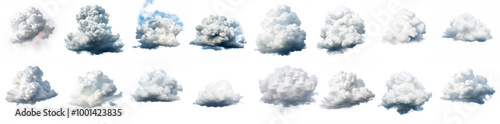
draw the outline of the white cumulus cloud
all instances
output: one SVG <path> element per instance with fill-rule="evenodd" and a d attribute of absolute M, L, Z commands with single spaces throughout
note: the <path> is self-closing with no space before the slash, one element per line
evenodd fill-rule
<path fill-rule="evenodd" d="M 89 52 L 90 54 L 95 55 L 101 54 L 105 52 L 121 52 L 121 48 L 123 47 L 123 43 L 119 41 L 120 34 L 113 34 L 111 30 L 111 26 L 108 26 L 108 19 L 109 15 L 105 11 L 105 9 L 100 6 L 96 5 L 89 5 L 81 8 L 80 13 L 77 14 L 76 19 L 79 25 L 78 30 L 80 32 L 73 33 L 69 33 L 65 39 L 66 47 L 69 50 L 79 53 L 83 51 Z"/>
<path fill-rule="evenodd" d="M 121 97 L 121 93 L 117 94 L 115 94 L 115 93 L 117 89 L 112 80 L 106 75 L 104 75 L 102 71 L 98 70 L 94 71 L 87 72 L 86 76 L 80 77 L 78 79 L 78 83 L 75 91 L 72 95 L 71 97 L 72 99 L 71 104 L 84 107 L 91 107 L 100 106 L 105 103 L 108 102 L 112 105 L 112 101 L 116 98 Z"/>
<path fill-rule="evenodd" d="M 45 80 L 42 80 L 43 73 L 41 69 L 37 66 L 28 66 L 25 70 L 18 72 L 16 77 L 14 78 L 13 82 L 14 88 L 8 91 L 7 94 L 6 100 L 9 102 L 28 104 L 34 104 L 39 101 L 41 101 L 52 98 L 58 95 L 51 87 L 49 82 Z"/>
<path fill-rule="evenodd" d="M 191 44 L 201 46 L 205 49 L 210 49 L 219 50 L 223 48 L 225 49 L 234 48 L 243 48 L 245 43 L 245 39 L 242 34 L 239 22 L 232 18 L 228 18 L 224 16 L 217 16 L 211 15 L 207 18 L 204 18 L 201 25 L 195 26 L 197 35 L 195 40 L 191 41 L 190 45 Z"/>
<path fill-rule="evenodd" d="M 403 10 L 399 10 L 394 16 L 392 20 L 389 23 L 389 27 L 386 33 L 383 38 L 384 40 L 394 44 L 404 43 L 415 42 L 421 41 L 423 38 L 423 34 L 427 33 L 426 32 L 426 28 L 425 23 L 418 18 L 416 16 L 414 13 L 404 9 Z"/>
<path fill-rule="evenodd" d="M 275 69 L 275 72 L 271 74 L 266 78 L 259 81 L 259 86 L 260 90 L 263 95 L 261 99 L 264 103 L 287 106 L 294 105 L 292 106 L 303 104 L 307 104 L 314 101 L 312 97 L 315 93 L 314 93 L 317 83 L 317 79 L 315 75 L 309 76 L 308 73 L 299 68 L 293 68 L 289 66 L 285 66 L 280 68 Z"/>
<path fill-rule="evenodd" d="M 490 36 L 490 31 L 480 20 L 476 18 L 472 15 L 468 13 L 464 13 L 464 14 L 458 16 L 452 19 L 450 23 L 450 27 L 448 27 L 444 33 L 444 37 L 447 38 L 451 38 L 455 40 L 470 41 L 481 41 L 479 42 L 485 41 L 492 38 L 491 34 Z"/>
<path fill-rule="evenodd" d="M 331 80 L 328 83 L 330 87 L 329 94 L 325 97 L 321 106 L 325 108 L 331 109 L 348 108 L 361 103 L 367 102 L 371 100 L 375 95 L 369 90 L 365 86 L 363 80 L 358 78 L 356 74 L 348 73 L 342 71 L 337 74 L 333 76 Z"/>
<path fill-rule="evenodd" d="M 443 90 L 444 95 L 442 99 L 454 101 L 469 102 L 474 102 L 480 104 L 484 104 L 487 95 L 492 96 L 495 92 L 495 90 L 491 87 L 487 85 L 487 80 L 485 77 L 478 75 L 474 75 L 473 70 L 469 69 L 465 71 L 462 71 L 453 75 L 453 80 L 447 84 Z"/>
<path fill-rule="evenodd" d="M 386 83 L 387 89 L 387 93 L 383 96 L 382 100 L 382 104 L 386 109 L 395 108 L 399 114 L 405 114 L 412 110 L 418 111 L 423 110 L 422 105 L 429 100 L 432 95 L 431 93 L 425 91 L 425 89 L 422 84 L 418 81 L 416 77 L 406 72 L 401 72 L 391 76 L 391 77 Z"/>
<path fill-rule="evenodd" d="M 137 27 L 136 32 L 136 36 L 137 40 L 142 44 L 138 47 L 152 49 L 161 46 L 174 47 L 179 45 L 180 44 L 176 38 L 177 34 L 182 30 L 181 26 L 174 24 L 176 23 L 172 20 L 167 18 L 163 18 L 159 16 L 156 16 L 147 21 L 142 25 Z"/>
<path fill-rule="evenodd" d="M 176 95 L 183 90 L 182 86 L 178 84 L 176 79 L 173 78 L 168 76 L 166 72 L 162 70 L 155 70 L 151 72 L 149 72 L 138 81 L 140 85 L 132 95 L 133 98 L 137 101 L 172 101 L 177 100 L 180 98 Z"/>
<path fill-rule="evenodd" d="M 203 91 L 199 92 L 198 98 L 195 103 L 196 104 L 203 106 L 212 107 L 222 107 L 237 104 L 242 97 L 237 93 L 234 92 L 232 88 L 231 84 L 225 81 L 220 81 L 216 83 L 211 83 L 207 85 L 205 89 Z"/>
<path fill-rule="evenodd" d="M 289 6 L 285 5 L 281 5 L 267 12 L 266 17 L 261 23 L 261 26 L 264 30 L 264 32 L 259 34 L 256 39 L 256 42 L 258 49 L 261 53 L 265 53 L 283 55 L 288 55 L 292 52 L 296 51 L 300 51 L 305 48 L 306 45 L 304 41 L 306 38 L 306 32 L 300 29 L 301 22 L 295 12 L 291 11 Z"/>
<path fill-rule="evenodd" d="M 330 52 L 342 52 L 349 48 L 352 48 L 359 44 L 364 43 L 363 39 L 363 35 L 365 32 L 365 28 L 363 19 L 361 18 L 347 7 L 339 7 L 332 11 L 326 16 L 325 25 L 322 27 L 320 36 L 324 39 L 318 43 L 318 48 L 326 49 Z"/>
<path fill-rule="evenodd" d="M 43 39 L 48 38 L 51 33 L 53 32 L 54 28 L 53 26 L 49 26 L 48 21 L 47 19 L 44 19 L 43 14 L 36 8 L 32 7 L 16 14 L 11 20 L 11 28 L 13 32 L 13 36 L 11 38 L 12 43 L 22 43 L 26 42 L 31 41 L 36 38 L 40 38 Z"/>

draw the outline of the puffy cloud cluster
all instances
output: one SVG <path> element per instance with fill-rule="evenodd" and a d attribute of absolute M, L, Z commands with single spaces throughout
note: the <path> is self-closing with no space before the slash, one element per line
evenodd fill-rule
<path fill-rule="evenodd" d="M 442 99 L 454 101 L 469 102 L 474 102 L 480 104 L 484 104 L 487 95 L 490 96 L 494 94 L 495 90 L 491 87 L 487 85 L 487 80 L 485 77 L 478 75 L 474 75 L 473 71 L 470 69 L 465 71 L 464 71 L 454 74 L 453 79 L 452 81 L 447 84 L 443 90 L 444 95 Z"/>
<path fill-rule="evenodd" d="M 203 106 L 212 107 L 222 107 L 237 104 L 242 97 L 238 94 L 233 91 L 231 84 L 225 81 L 220 81 L 216 83 L 212 83 L 208 84 L 204 90 L 200 92 L 198 98 L 195 103 L 196 104 Z"/>
<path fill-rule="evenodd" d="M 180 98 L 176 95 L 183 90 L 182 86 L 177 83 L 177 82 L 178 81 L 173 78 L 168 76 L 166 72 L 162 70 L 156 70 L 148 73 L 139 80 L 140 87 L 138 87 L 134 93 L 133 92 L 132 97 L 137 101 L 172 101 L 177 100 Z"/>
<path fill-rule="evenodd" d="M 423 39 L 423 34 L 427 33 L 426 32 L 426 27 L 424 23 L 425 22 L 420 21 L 420 19 L 416 17 L 414 13 L 404 9 L 399 11 L 394 15 L 394 16 L 392 20 L 390 21 L 388 30 L 383 38 L 384 40 L 394 44 L 404 43 L 415 42 L 419 41 Z"/>
<path fill-rule="evenodd" d="M 79 14 L 77 14 L 76 19 L 79 25 L 78 30 L 80 31 L 76 33 L 69 33 L 65 40 L 67 49 L 79 53 L 83 51 L 86 51 L 93 55 L 96 54 L 101 54 L 105 52 L 121 52 L 121 48 L 123 47 L 123 42 L 118 41 L 120 36 L 119 34 L 114 35 L 111 30 L 111 26 L 107 26 L 109 15 L 105 11 L 105 9 L 100 6 L 96 5 L 90 6 L 82 7 Z"/>
<path fill-rule="evenodd" d="M 315 100 L 312 97 L 317 84 L 317 80 L 316 76 L 308 76 L 308 73 L 299 68 L 292 68 L 289 66 L 285 66 L 277 69 L 271 74 L 266 78 L 259 81 L 259 86 L 260 90 L 263 95 L 261 99 L 264 103 L 273 104 L 277 105 L 280 104 L 284 106 L 297 105 L 310 103 Z"/>
<path fill-rule="evenodd" d="M 174 21 L 170 19 L 166 18 L 163 18 L 159 16 L 155 16 L 157 17 L 152 18 L 144 23 L 143 25 L 137 27 L 136 38 L 141 44 L 139 47 L 144 48 L 152 49 L 157 47 L 162 46 L 174 47 L 179 45 L 179 43 L 176 38 L 177 34 L 183 29 L 178 25 L 176 25 Z"/>
<path fill-rule="evenodd" d="M 444 37 L 449 38 L 451 38 L 455 40 L 470 41 L 478 41 L 482 42 L 492 38 L 491 34 L 490 36 L 490 31 L 480 20 L 476 18 L 472 15 L 468 13 L 464 13 L 464 14 L 458 16 L 452 19 L 450 23 L 450 27 L 448 27 L 444 33 Z"/>
<path fill-rule="evenodd" d="M 325 97 L 321 106 L 325 108 L 331 109 L 348 108 L 361 103 L 367 102 L 371 100 L 375 95 L 371 91 L 366 88 L 364 83 L 362 79 L 357 78 L 357 75 L 352 73 L 347 73 L 342 71 L 337 74 L 333 76 L 331 80 L 328 83 L 331 89 L 328 95 Z"/>
<path fill-rule="evenodd" d="M 288 55 L 292 52 L 296 51 L 300 51 L 305 48 L 306 45 L 304 41 L 306 38 L 306 32 L 300 29 L 301 22 L 295 12 L 291 12 L 289 6 L 285 5 L 281 5 L 267 12 L 266 17 L 261 23 L 261 25 L 265 32 L 259 34 L 257 38 L 256 37 L 256 42 L 258 49 L 261 53 L 266 53 L 282 55 Z"/>
<path fill-rule="evenodd" d="M 382 100 L 382 104 L 386 109 L 395 108 L 399 114 L 405 114 L 412 110 L 418 111 L 423 110 L 422 106 L 432 95 L 431 93 L 425 92 L 425 89 L 419 81 L 412 75 L 406 72 L 400 72 L 400 73 L 392 75 L 390 79 L 386 83 L 387 89 L 387 93 L 383 96 Z"/>
<path fill-rule="evenodd" d="M 35 38 L 39 38 L 43 39 L 48 38 L 51 33 L 53 32 L 54 28 L 53 26 L 49 26 L 48 23 L 46 19 L 44 19 L 43 14 L 36 8 L 32 7 L 16 14 L 14 18 L 12 18 L 11 23 L 11 28 L 13 32 L 13 36 L 11 38 L 12 43 L 22 43 L 26 42 L 31 41 Z"/>
<path fill-rule="evenodd" d="M 138 22 L 139 26 L 143 25 L 146 21 L 150 20 L 155 17 L 158 16 L 162 17 L 163 18 L 167 18 L 175 22 L 175 24 L 180 26 L 183 27 L 183 22 L 180 21 L 178 16 L 175 14 L 168 13 L 162 12 L 152 8 L 151 8 L 150 4 L 151 6 L 154 2 L 154 0 L 146 0 L 140 13 L 138 18 Z M 154 10 L 152 13 L 151 10 Z"/>
<path fill-rule="evenodd" d="M 240 25 L 236 20 L 231 18 L 227 18 L 224 16 L 215 16 L 211 15 L 207 18 L 204 18 L 201 25 L 195 26 L 197 35 L 195 40 L 191 41 L 190 45 L 191 44 L 201 46 L 205 49 L 210 49 L 219 50 L 223 48 L 227 49 L 232 48 L 243 48 L 245 43 L 245 39 L 242 35 Z"/>
<path fill-rule="evenodd" d="M 23 71 L 18 72 L 16 77 L 14 78 L 13 82 L 14 88 L 8 91 L 7 94 L 6 100 L 9 102 L 14 102 L 20 104 L 20 103 L 27 104 L 35 104 L 36 102 L 45 100 L 57 96 L 57 93 L 52 89 L 51 88 L 50 83 L 47 81 L 42 80 L 43 73 L 41 69 L 37 66 L 29 66 Z"/>
<path fill-rule="evenodd" d="M 112 101 L 116 98 L 121 97 L 121 93 L 117 94 L 115 94 L 115 93 L 117 89 L 112 80 L 106 75 L 104 75 L 102 71 L 98 70 L 97 71 L 93 71 L 87 72 L 86 76 L 80 77 L 78 78 L 78 82 L 77 87 L 74 93 L 71 97 L 72 99 L 71 104 L 84 107 L 91 107 L 100 106 L 104 103 L 109 102 L 112 106 Z"/>
<path fill-rule="evenodd" d="M 363 39 L 363 35 L 365 32 L 365 28 L 363 19 L 361 18 L 347 7 L 339 7 L 329 13 L 326 18 L 325 22 L 326 24 L 322 27 L 320 36 L 324 39 L 318 43 L 318 47 L 321 48 L 326 49 L 330 52 L 342 52 L 349 48 L 352 48 L 359 44 L 364 43 Z"/>

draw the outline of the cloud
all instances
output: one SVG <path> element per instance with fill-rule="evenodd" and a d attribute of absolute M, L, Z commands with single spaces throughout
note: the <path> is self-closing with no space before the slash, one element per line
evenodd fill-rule
<path fill-rule="evenodd" d="M 490 34 L 490 30 L 478 19 L 468 13 L 464 13 L 464 14 L 458 16 L 452 19 L 450 23 L 450 27 L 448 27 L 444 33 L 443 37 L 447 38 L 451 38 L 455 40 L 470 41 L 477 41 L 482 42 L 492 38 Z"/>
<path fill-rule="evenodd" d="M 102 71 L 98 70 L 97 71 L 93 71 L 87 72 L 88 73 L 84 76 L 78 78 L 78 82 L 76 90 L 71 97 L 72 99 L 71 104 L 84 107 L 93 107 L 100 106 L 104 103 L 109 102 L 112 106 L 112 101 L 116 98 L 121 97 L 121 93 L 117 94 L 115 94 L 115 93 L 117 89 L 113 82 L 108 76 L 104 75 Z"/>
<path fill-rule="evenodd" d="M 168 76 L 166 72 L 162 70 L 155 70 L 153 71 L 148 73 L 139 80 L 140 85 L 132 95 L 133 98 L 137 101 L 143 102 L 148 101 L 172 101 L 177 100 L 180 98 L 176 95 L 183 90 L 182 86 L 178 84 L 176 79 L 173 78 Z"/>
<path fill-rule="evenodd" d="M 268 77 L 259 81 L 259 86 L 260 90 L 263 95 L 261 99 L 264 103 L 287 106 L 294 105 L 292 106 L 303 104 L 307 104 L 314 101 L 312 97 L 317 84 L 317 80 L 316 76 L 308 76 L 308 73 L 299 68 L 292 68 L 289 66 L 284 66 L 284 67 L 276 69 L 274 73 L 268 75 Z"/>
<path fill-rule="evenodd" d="M 11 28 L 13 32 L 13 36 L 11 38 L 12 43 L 17 43 L 22 44 L 22 43 L 31 41 L 36 38 L 47 39 L 54 29 L 54 27 L 49 25 L 47 21 L 49 20 L 44 19 L 43 14 L 36 8 L 32 7 L 16 14 L 11 20 Z"/>
<path fill-rule="evenodd" d="M 25 104 L 34 104 L 39 101 L 41 101 L 52 98 L 58 95 L 51 87 L 49 82 L 45 80 L 42 80 L 43 73 L 41 69 L 37 66 L 28 66 L 25 70 L 18 72 L 16 77 L 14 78 L 13 82 L 14 88 L 8 91 L 7 94 L 6 100 L 9 102 L 14 102 L 20 104 L 20 103 Z"/>
<path fill-rule="evenodd" d="M 412 75 L 406 72 L 401 72 L 391 76 L 391 77 L 386 83 L 387 89 L 387 93 L 383 96 L 382 100 L 382 104 L 386 109 L 395 108 L 399 114 L 405 114 L 412 110 L 418 111 L 423 110 L 422 106 L 432 95 L 431 93 L 425 92 L 425 89 L 419 81 Z"/>
<path fill-rule="evenodd" d="M 256 43 L 259 51 L 262 53 L 284 55 L 288 55 L 292 52 L 296 51 L 300 51 L 305 48 L 306 45 L 304 41 L 306 38 L 306 32 L 300 29 L 301 22 L 295 12 L 291 12 L 289 6 L 285 5 L 281 5 L 267 12 L 266 17 L 261 23 L 261 25 L 265 32 L 259 34 L 256 39 Z"/>
<path fill-rule="evenodd" d="M 485 77 L 478 75 L 474 75 L 473 70 L 469 69 L 468 70 L 457 73 L 453 75 L 453 80 L 447 84 L 443 90 L 444 95 L 442 99 L 454 101 L 469 102 L 474 102 L 480 104 L 484 104 L 487 95 L 492 96 L 495 92 L 495 90 L 491 87 L 487 85 L 487 80 Z"/>
<path fill-rule="evenodd" d="M 201 25 L 195 26 L 197 35 L 195 40 L 194 40 L 189 44 L 201 46 L 205 49 L 210 49 L 219 50 L 223 48 L 225 49 L 234 48 L 243 48 L 245 43 L 245 39 L 242 35 L 240 25 L 235 19 L 231 18 L 227 18 L 224 16 L 215 16 L 211 15 L 207 18 L 204 18 Z"/>
<path fill-rule="evenodd" d="M 339 7 L 329 13 L 326 18 L 325 22 L 326 24 L 322 27 L 320 36 L 324 39 L 318 43 L 318 48 L 326 49 L 330 52 L 342 52 L 349 48 L 352 48 L 359 44 L 364 43 L 363 39 L 363 35 L 365 32 L 365 28 L 363 19 L 361 18 L 347 7 Z"/>
<path fill-rule="evenodd" d="M 92 6 L 88 5 L 89 6 L 82 7 L 79 14 L 77 14 L 76 18 L 79 25 L 78 30 L 80 31 L 76 33 L 69 33 L 65 40 L 67 49 L 79 53 L 83 51 L 86 51 L 93 55 L 97 55 L 101 54 L 105 52 L 121 52 L 121 48 L 123 47 L 123 42 L 118 41 L 120 36 L 119 34 L 114 35 L 111 30 L 111 26 L 107 25 L 109 16 L 101 6 L 95 5 Z"/>
<path fill-rule="evenodd" d="M 357 78 L 357 75 L 352 73 L 347 73 L 342 71 L 337 74 L 333 76 L 331 80 L 328 83 L 331 89 L 328 95 L 324 98 L 323 102 L 320 106 L 330 109 L 348 108 L 361 103 L 367 102 L 371 100 L 375 95 L 371 91 L 366 88 L 364 83 L 362 79 Z"/>
<path fill-rule="evenodd" d="M 163 18 L 167 18 L 175 22 L 175 24 L 181 26 L 179 27 L 183 27 L 183 22 L 180 21 L 178 16 L 175 14 L 168 13 L 162 12 L 151 7 L 152 4 L 153 6 L 154 0 L 146 0 L 140 13 L 138 19 L 138 24 L 139 26 L 143 25 L 146 21 L 150 20 L 155 17 L 158 16 L 162 17 Z"/>
<path fill-rule="evenodd" d="M 172 20 L 167 18 L 163 18 L 159 16 L 157 16 L 147 21 L 142 25 L 137 27 L 137 29 L 136 36 L 137 40 L 142 44 L 138 47 L 152 49 L 162 46 L 174 47 L 179 45 L 179 43 L 176 38 L 177 34 L 183 29 L 180 26 L 175 24 Z"/>
<path fill-rule="evenodd" d="M 384 40 L 394 44 L 404 43 L 417 42 L 423 40 L 423 34 L 427 33 L 426 32 L 426 27 L 424 23 L 425 22 L 420 21 L 420 19 L 416 17 L 414 13 L 404 9 L 399 11 L 394 15 L 394 16 L 392 20 L 390 21 L 388 30 L 383 38 Z"/>
<path fill-rule="evenodd" d="M 205 89 L 199 93 L 198 98 L 195 103 L 196 104 L 203 106 L 212 107 L 222 107 L 237 104 L 242 97 L 238 94 L 233 91 L 231 84 L 225 81 L 220 81 L 216 83 L 211 83 L 207 85 Z"/>

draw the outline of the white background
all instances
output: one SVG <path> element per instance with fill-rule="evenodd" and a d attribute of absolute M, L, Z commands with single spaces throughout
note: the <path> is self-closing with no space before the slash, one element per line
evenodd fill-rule
<path fill-rule="evenodd" d="M 454 124 L 463 123 L 498 123 L 500 104 L 497 93 L 482 105 L 450 102 L 441 99 L 442 89 L 454 73 L 468 68 L 473 69 L 474 73 L 488 78 L 488 84 L 498 91 L 500 86 L 500 57 L 499 28 L 500 3 L 494 0 L 445 0 L 441 1 L 427 0 L 386 1 L 380 0 L 323 1 L 319 0 L 259 0 L 255 1 L 219 0 L 201 1 L 197 0 L 155 1 L 153 7 L 164 12 L 177 14 L 184 24 L 183 31 L 176 37 L 182 45 L 171 48 L 160 47 L 154 50 L 134 48 L 138 43 L 135 39 L 135 29 L 137 25 L 137 18 L 144 2 L 139 0 L 89 0 L 85 1 L 69 0 L 16 0 L 14 1 L 2 1 L 0 5 L 0 39 L 0 98 L 4 99 L 8 90 L 12 88 L 12 81 L 18 71 L 24 70 L 28 66 L 39 66 L 44 73 L 43 79 L 49 81 L 52 87 L 59 95 L 51 99 L 39 102 L 35 105 L 18 105 L 0 99 L 0 117 L 8 123 L 211 123 L 275 124 L 302 123 L 385 123 L 389 124 L 412 123 Z M 69 119 L 61 117 L 15 117 L 15 108 L 20 107 L 68 107 L 77 108 L 68 104 L 77 82 L 77 78 L 92 70 L 101 70 L 112 79 L 123 97 L 114 102 L 125 109 L 125 115 L 121 117 L 74 117 Z M 64 38 L 68 33 L 77 31 L 76 15 L 82 6 L 97 4 L 105 8 L 109 15 L 109 24 L 112 28 L 113 33 L 119 33 L 121 41 L 125 44 L 121 53 L 108 53 L 92 56 L 87 53 L 77 54 L 65 48 Z M 286 65 L 301 68 L 318 78 L 316 101 L 311 104 L 285 108 L 261 102 L 258 82 L 279 67 Z M 289 5 L 302 21 L 301 28 L 306 31 L 306 49 L 283 56 L 259 53 L 256 49 L 255 38 L 262 30 L 260 23 L 268 10 L 283 4 Z M 319 34 L 327 13 L 339 6 L 347 6 L 365 20 L 366 27 L 365 42 L 342 54 L 330 54 L 316 47 L 317 42 L 321 41 Z M 234 18 L 240 22 L 247 42 L 244 48 L 217 51 L 203 50 L 198 46 L 188 45 L 196 36 L 194 27 L 211 14 L 219 14 Z M 412 111 L 404 115 L 399 115 L 395 109 L 386 110 L 381 104 L 381 99 L 386 91 L 385 83 L 391 75 L 401 71 L 406 71 L 417 77 L 432 96 L 423 106 L 424 111 Z M 351 108 L 330 110 L 319 107 L 322 98 L 328 91 L 327 82 L 333 74 L 341 70 L 354 73 L 364 80 L 366 87 L 376 95 L 373 100 Z M 173 102 L 141 103 L 133 101 L 130 95 L 137 87 L 139 78 L 152 69 L 164 69 L 171 76 L 177 79 L 184 89 L 179 95 L 181 99 Z M 10 44 L 10 19 L 18 12 L 32 6 L 39 8 L 55 27 L 53 34 L 47 39 L 21 44 Z M 427 26 L 427 32 L 422 42 L 399 45 L 395 45 L 381 41 L 391 16 L 399 8 L 405 8 L 415 13 Z M 442 38 L 443 33 L 449 25 L 450 20 L 466 11 L 481 20 L 491 31 L 493 38 L 484 42 L 463 42 Z M 224 79 L 232 83 L 235 92 L 240 93 L 243 97 L 238 104 L 222 108 L 211 108 L 194 105 L 198 93 L 206 84 Z M 50 9 L 44 9 L 48 3 L 52 3 Z"/>

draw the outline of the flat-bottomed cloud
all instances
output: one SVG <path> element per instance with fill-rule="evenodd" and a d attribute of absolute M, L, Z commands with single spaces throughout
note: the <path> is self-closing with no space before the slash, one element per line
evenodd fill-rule
<path fill-rule="evenodd" d="M 234 92 L 232 88 L 231 84 L 225 81 L 220 81 L 216 83 L 211 83 L 207 85 L 205 89 L 199 93 L 198 98 L 195 103 L 196 104 L 203 106 L 212 107 L 223 107 L 235 104 L 237 104 L 242 97 L 237 93 Z"/>
<path fill-rule="evenodd" d="M 245 39 L 242 34 L 239 22 L 232 18 L 228 18 L 224 16 L 217 16 L 211 15 L 207 18 L 204 18 L 201 25 L 195 26 L 197 33 L 196 39 L 189 44 L 195 45 L 202 46 L 203 49 L 211 49 L 216 50 L 234 48 L 243 48 L 245 43 Z"/>
<path fill-rule="evenodd" d="M 447 38 L 451 38 L 455 40 L 469 41 L 469 42 L 473 41 L 477 41 L 482 42 L 492 38 L 491 34 L 490 36 L 490 31 L 480 20 L 476 18 L 472 15 L 468 13 L 464 13 L 464 14 L 458 16 L 452 19 L 450 23 L 450 27 L 448 27 L 444 33 L 443 37 Z"/>
<path fill-rule="evenodd" d="M 444 95 L 442 99 L 454 101 L 468 102 L 472 102 L 480 104 L 484 104 L 485 100 L 486 100 L 486 96 L 492 96 L 495 92 L 495 91 L 492 87 L 488 86 L 487 82 L 488 82 L 486 78 L 482 76 L 478 75 L 474 75 L 473 71 L 470 69 L 454 74 L 453 79 L 451 82 L 447 83 L 447 84 L 443 90 Z"/>
<path fill-rule="evenodd" d="M 148 101 L 154 101 L 152 102 L 159 101 L 172 101 L 177 100 L 180 98 L 176 95 L 183 90 L 182 86 L 178 84 L 176 79 L 173 78 L 168 76 L 166 72 L 162 70 L 155 70 L 151 72 L 149 72 L 138 81 L 140 85 L 132 95 L 133 98 L 137 101 L 143 102 Z"/>
<path fill-rule="evenodd" d="M 282 105 L 286 107 L 291 105 L 293 106 L 303 104 L 307 104 L 314 101 L 313 97 L 314 93 L 317 83 L 317 79 L 315 75 L 309 76 L 308 73 L 299 68 L 292 68 L 289 66 L 285 66 L 280 68 L 275 69 L 275 72 L 271 74 L 266 78 L 259 81 L 259 87 L 262 94 L 261 100 L 265 103 L 277 105 Z"/>
<path fill-rule="evenodd" d="M 418 18 L 416 16 L 414 13 L 404 9 L 399 11 L 394 15 L 394 16 L 392 20 L 390 21 L 388 30 L 387 31 L 383 38 L 384 40 L 394 44 L 417 42 L 423 40 L 423 36 L 426 32 L 426 28 L 425 23 Z"/>
<path fill-rule="evenodd" d="M 172 20 L 167 18 L 163 18 L 159 16 L 155 16 L 140 26 L 139 25 L 136 29 L 136 38 L 141 45 L 138 47 L 143 48 L 152 49 L 156 48 L 160 46 L 174 47 L 179 45 L 180 44 L 176 38 L 177 34 L 182 30 L 181 26 L 174 24 L 176 23 Z"/>
<path fill-rule="evenodd" d="M 325 23 L 321 30 L 320 36 L 324 39 L 318 43 L 318 47 L 323 49 L 327 49 L 328 52 L 342 52 L 349 48 L 352 48 L 359 44 L 364 43 L 363 39 L 363 35 L 365 32 L 365 28 L 363 19 L 361 18 L 347 7 L 339 7 L 329 13 L 326 18 Z"/>
<path fill-rule="evenodd" d="M 13 82 L 14 88 L 8 91 L 6 99 L 8 102 L 12 102 L 20 104 L 20 103 L 25 104 L 34 104 L 39 101 L 41 101 L 52 98 L 58 95 L 51 87 L 49 82 L 45 80 L 42 80 L 43 73 L 41 69 L 37 66 L 28 66 L 25 70 L 18 72 L 16 77 L 14 78 Z"/>
<path fill-rule="evenodd" d="M 112 105 L 113 105 L 112 101 L 117 98 L 121 97 L 121 93 L 117 94 L 114 93 L 118 90 L 117 89 L 116 87 L 113 83 L 113 79 L 112 81 L 107 75 L 104 75 L 102 71 L 98 70 L 94 71 L 87 72 L 86 76 L 80 77 L 79 76 L 78 81 L 77 86 L 75 91 L 71 97 L 72 99 L 71 104 L 83 107 L 93 107 L 100 106 L 105 103 L 108 102 Z"/>
<path fill-rule="evenodd" d="M 341 71 L 332 77 L 332 78 L 328 83 L 330 87 L 329 94 L 324 97 L 323 102 L 321 106 L 325 108 L 331 109 L 348 108 L 366 102 L 370 101 L 375 95 L 369 90 L 365 86 L 363 80 L 358 78 L 356 74 L 348 73 Z"/>
<path fill-rule="evenodd" d="M 382 97 L 382 104 L 386 109 L 395 108 L 399 114 L 405 114 L 412 110 L 418 111 L 423 110 L 422 105 L 429 100 L 432 94 L 425 91 L 425 89 L 422 84 L 418 81 L 416 77 L 406 72 L 401 72 L 391 76 L 391 78 L 386 82 L 387 90 L 386 94 Z"/>

